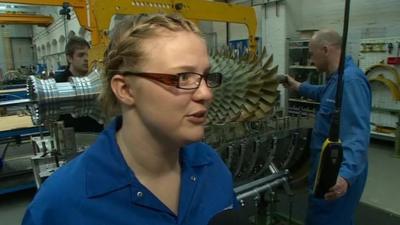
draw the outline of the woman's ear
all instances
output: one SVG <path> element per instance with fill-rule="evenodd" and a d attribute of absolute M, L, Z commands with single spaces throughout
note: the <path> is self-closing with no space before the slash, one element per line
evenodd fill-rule
<path fill-rule="evenodd" d="M 113 91 L 115 95 L 118 100 L 119 101 L 124 104 L 130 106 L 134 105 L 135 101 L 135 98 L 134 93 L 127 81 L 126 77 L 117 74 L 112 77 L 111 82 L 111 88 Z"/>

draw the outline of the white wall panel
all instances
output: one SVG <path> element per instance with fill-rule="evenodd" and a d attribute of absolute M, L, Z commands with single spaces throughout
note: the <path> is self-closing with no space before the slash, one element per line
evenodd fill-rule
<path fill-rule="evenodd" d="M 350 8 L 350 19 L 348 37 L 348 53 L 353 55 L 357 59 L 360 48 L 360 39 L 363 38 L 388 37 L 400 35 L 400 16 L 399 12 L 400 8 L 400 0 L 352 0 Z M 301 0 L 302 4 L 301 11 L 302 22 L 299 28 L 315 28 L 319 29 L 324 28 L 331 28 L 335 29 L 341 34 L 343 27 L 342 29 L 344 10 L 344 0 Z M 287 0 L 290 2 L 297 2 L 297 0 Z"/>
<path fill-rule="evenodd" d="M 1 25 L 0 28 L 0 68 L 2 68 L 3 73 L 4 73 L 10 69 L 15 69 L 13 63 L 12 55 L 11 38 L 31 38 L 32 36 L 32 26 L 28 25 Z"/>

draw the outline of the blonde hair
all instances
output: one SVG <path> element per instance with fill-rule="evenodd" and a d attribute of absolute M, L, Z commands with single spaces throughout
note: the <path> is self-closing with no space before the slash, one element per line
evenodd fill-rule
<path fill-rule="evenodd" d="M 142 14 L 137 16 L 127 16 L 113 28 L 110 34 L 110 41 L 104 55 L 104 66 L 105 70 L 102 76 L 103 87 L 99 97 L 100 102 L 105 113 L 105 117 L 111 117 L 121 112 L 118 101 L 111 88 L 111 80 L 113 76 L 119 72 L 128 71 L 140 71 L 140 66 L 145 58 L 145 53 L 142 46 L 144 40 L 160 36 L 164 30 L 174 32 L 185 31 L 192 32 L 202 37 L 202 35 L 198 27 L 192 22 L 178 15 L 155 14 L 151 15 Z"/>

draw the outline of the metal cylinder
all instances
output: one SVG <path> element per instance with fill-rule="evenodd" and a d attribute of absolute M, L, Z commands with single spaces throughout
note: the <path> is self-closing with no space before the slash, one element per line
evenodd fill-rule
<path fill-rule="evenodd" d="M 32 116 L 33 123 L 37 125 L 42 124 L 47 124 L 57 120 L 60 115 L 65 114 L 70 114 L 74 117 L 90 116 L 91 117 L 99 122 L 103 121 L 100 108 L 98 104 L 93 104 L 97 97 L 101 89 L 101 84 L 100 73 L 102 72 L 95 68 L 88 76 L 82 77 L 71 77 L 69 81 L 57 83 L 54 79 L 40 79 L 34 76 L 30 76 L 27 82 L 27 89 L 29 98 L 35 103 L 29 106 Z"/>

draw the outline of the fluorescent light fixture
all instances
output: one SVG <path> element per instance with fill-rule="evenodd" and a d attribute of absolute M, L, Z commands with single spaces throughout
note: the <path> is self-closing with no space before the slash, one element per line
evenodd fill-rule
<path fill-rule="evenodd" d="M 0 10 L 5 10 L 7 8 L 6 5 L 0 5 Z"/>

